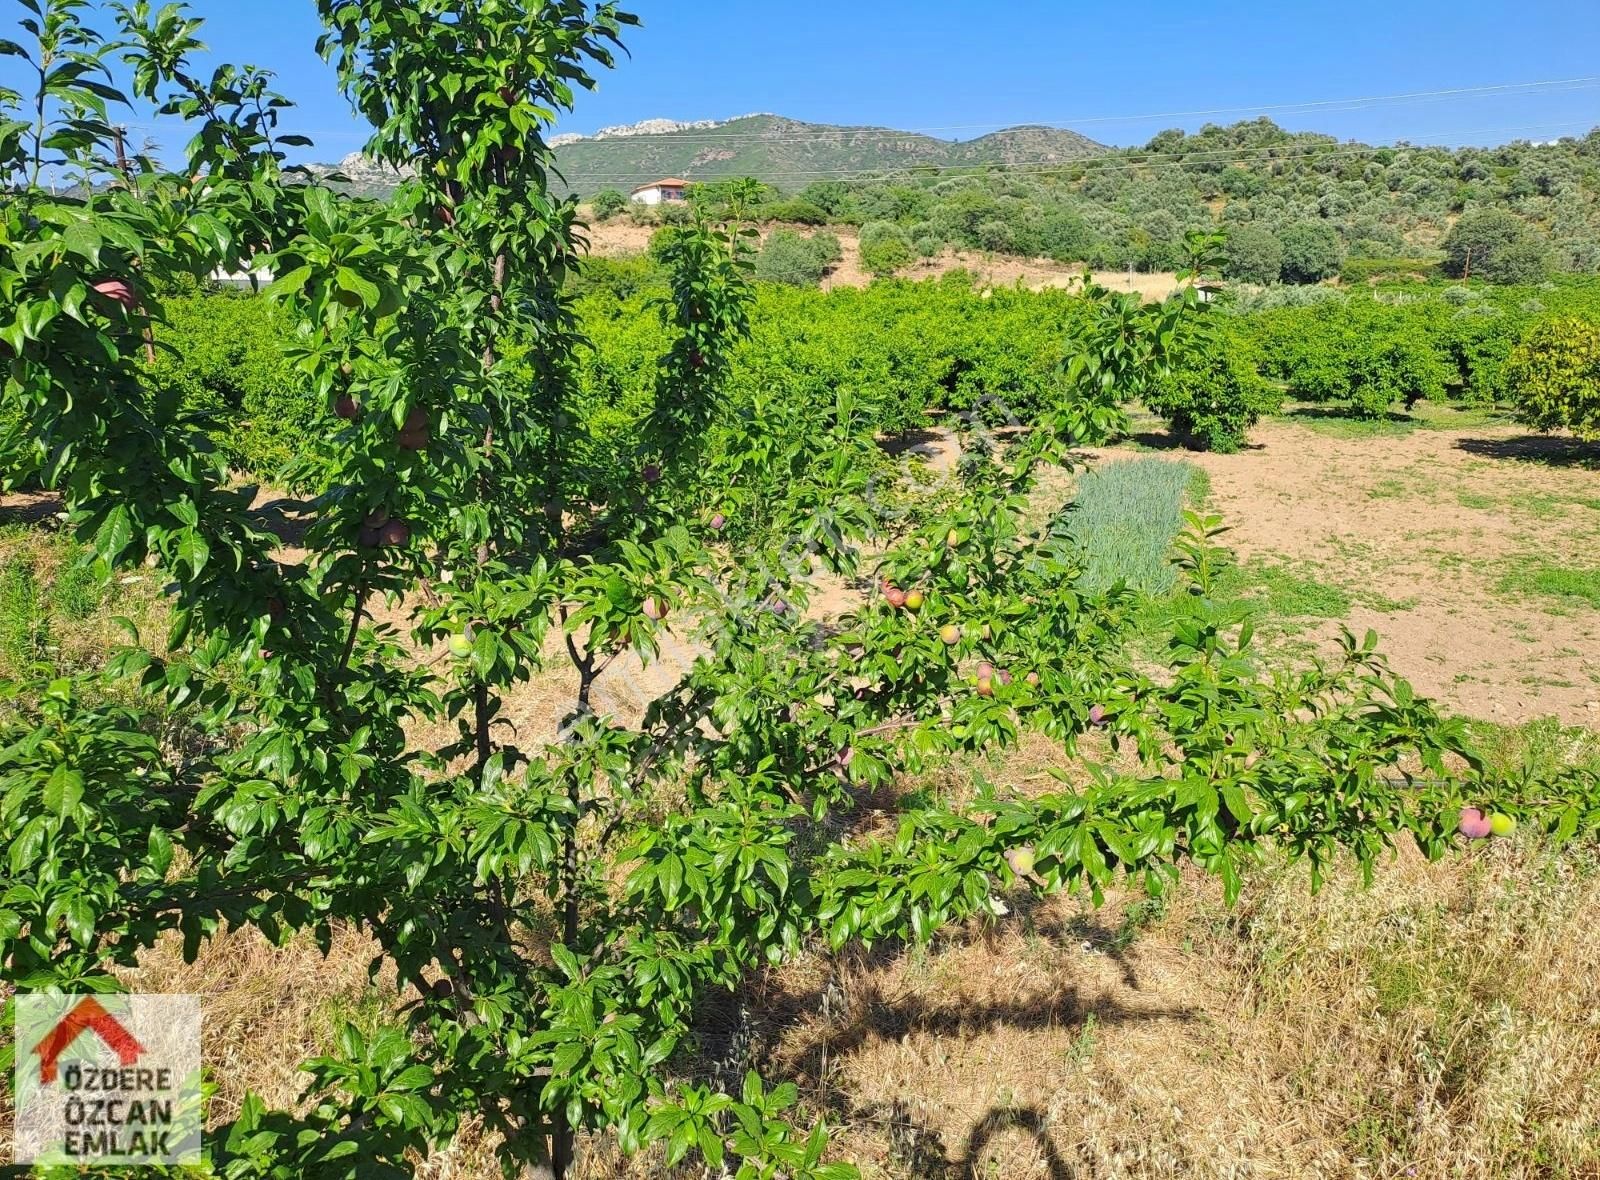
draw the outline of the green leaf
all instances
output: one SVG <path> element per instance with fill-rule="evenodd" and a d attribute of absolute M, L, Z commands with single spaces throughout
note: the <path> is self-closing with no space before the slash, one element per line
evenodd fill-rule
<path fill-rule="evenodd" d="M 43 795 L 43 804 L 47 811 L 63 819 L 76 809 L 83 795 L 84 783 L 81 773 L 74 768 L 61 763 L 56 767 L 45 784 Z"/>
<path fill-rule="evenodd" d="M 110 509 L 94 537 L 93 546 L 98 558 L 107 565 L 114 565 L 132 541 L 133 531 L 132 519 L 128 509 L 124 504 L 119 503 Z"/>
<path fill-rule="evenodd" d="M 100 253 L 103 246 L 103 238 L 93 224 L 86 220 L 79 219 L 69 223 L 63 235 L 63 240 L 68 251 L 84 259 L 91 265 L 98 265 Z"/>

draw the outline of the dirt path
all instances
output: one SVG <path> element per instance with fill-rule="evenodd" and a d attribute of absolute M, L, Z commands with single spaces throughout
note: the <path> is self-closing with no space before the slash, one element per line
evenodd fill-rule
<path fill-rule="evenodd" d="M 1377 631 L 1394 668 L 1423 692 L 1470 716 L 1508 723 L 1554 714 L 1567 724 L 1600 725 L 1600 611 L 1581 600 L 1522 591 L 1514 583 L 1516 572 L 1544 564 L 1593 569 L 1600 557 L 1600 473 L 1580 463 L 1551 462 L 1549 440 L 1531 439 L 1513 428 L 1421 429 L 1395 437 L 1337 438 L 1293 422 L 1272 422 L 1257 428 L 1251 448 L 1237 455 L 1170 453 L 1198 464 L 1211 475 L 1211 504 L 1231 529 L 1223 540 L 1243 558 L 1286 564 L 1344 590 L 1354 601 L 1348 619 L 1319 623 L 1309 634 L 1324 649 L 1333 647 L 1341 620 L 1359 635 L 1369 627 Z"/>

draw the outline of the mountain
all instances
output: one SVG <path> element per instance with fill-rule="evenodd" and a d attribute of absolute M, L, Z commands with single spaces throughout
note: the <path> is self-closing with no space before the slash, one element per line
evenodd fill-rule
<path fill-rule="evenodd" d="M 307 170 L 318 179 L 337 189 L 357 196 L 384 199 L 397 187 L 401 180 L 411 178 L 415 173 L 409 166 L 402 171 L 398 171 L 356 152 L 347 155 L 335 165 L 313 164 L 307 166 Z M 342 180 L 332 180 L 335 175 Z"/>
<path fill-rule="evenodd" d="M 556 162 L 571 191 L 586 195 L 610 187 L 626 192 L 643 183 L 665 177 L 705 180 L 750 175 L 789 192 L 816 180 L 915 167 L 967 167 L 992 163 L 1059 163 L 1101 153 L 1107 148 L 1073 131 L 1041 126 L 1014 127 L 967 141 L 953 141 L 888 128 L 807 123 L 772 114 L 753 114 L 706 126 L 654 120 L 628 128 L 609 128 L 592 137 L 557 136 Z"/>
<path fill-rule="evenodd" d="M 550 139 L 567 189 L 585 196 L 610 187 L 624 192 L 664 176 L 703 180 L 750 175 L 786 191 L 796 191 L 812 181 L 920 167 L 971 167 L 994 163 L 1059 163 L 1107 152 L 1107 148 L 1073 131 L 1045 126 L 1017 126 L 965 141 L 944 140 L 923 134 L 873 126 L 843 126 L 802 122 L 771 114 L 751 114 L 724 121 L 679 122 L 660 118 L 602 130 L 591 136 L 561 134 Z M 362 195 L 381 196 L 396 185 L 397 174 L 354 154 L 333 165 L 311 165 L 311 171 L 324 177 L 336 171 L 349 179 L 348 188 Z"/>

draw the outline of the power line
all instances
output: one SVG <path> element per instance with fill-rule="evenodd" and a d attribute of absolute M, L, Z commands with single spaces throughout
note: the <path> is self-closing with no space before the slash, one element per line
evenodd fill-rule
<path fill-rule="evenodd" d="M 890 138 L 935 132 L 1026 127 L 1062 127 L 1081 124 L 1133 122 L 1252 113 L 1325 110 L 1358 110 L 1377 105 L 1474 97 L 1505 97 L 1514 93 L 1561 92 L 1600 88 L 1600 75 L 1455 88 L 1371 96 L 1126 115 L 1095 115 L 1050 119 L 1034 119 L 1008 123 L 983 123 L 896 129 L 868 127 L 831 129 L 824 131 L 738 132 L 723 134 L 695 131 L 607 137 L 612 138 L 659 138 L 675 142 L 822 138 L 848 135 L 852 138 Z M 584 136 L 585 141 L 596 140 L 596 136 Z"/>

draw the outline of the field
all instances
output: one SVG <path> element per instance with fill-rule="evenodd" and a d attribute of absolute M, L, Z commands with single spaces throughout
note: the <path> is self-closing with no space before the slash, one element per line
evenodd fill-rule
<path fill-rule="evenodd" d="M 1395 665 L 1421 690 L 1469 716 L 1510 724 L 1550 716 L 1571 727 L 1600 723 L 1600 615 L 1597 604 L 1600 504 L 1594 454 L 1475 412 L 1439 408 L 1401 431 L 1318 417 L 1308 408 L 1259 427 L 1241 454 L 1189 456 L 1209 476 L 1213 503 L 1231 528 L 1227 538 L 1274 619 L 1271 629 L 1280 649 L 1322 648 L 1339 626 L 1378 630 Z"/>
<path fill-rule="evenodd" d="M 618 192 L 591 193 L 596 239 L 558 191 L 550 125 L 611 67 L 636 18 L 605 3 L 322 3 L 320 51 L 398 184 L 376 191 L 285 166 L 293 136 L 267 73 L 197 65 L 201 22 L 169 8 L 31 0 L 16 43 L 32 95 L 0 87 L 0 902 L 0 1069 L 13 1070 L 0 1144 L 37 1177 L 137 1162 L 218 1180 L 643 1180 L 1155 1180 L 1168 1176 L 1600 1180 L 1600 293 L 1589 238 L 1595 138 L 1485 151 L 1349 147 L 1256 122 L 1102 154 L 1058 131 L 902 144 L 913 173 L 790 196 L 732 175 L 644 218 Z M 192 125 L 182 167 L 131 147 L 109 112 L 157 108 Z M 1054 180 L 966 168 L 1052 141 L 1071 155 Z M 204 1027 L 148 1016 L 147 993 L 197 993 Z M 1195 148 L 1284 150 L 1266 168 L 1182 158 Z M 567 145 L 618 167 L 628 139 Z M 219 288 L 214 274 L 272 274 L 263 292 Z"/>
<path fill-rule="evenodd" d="M 1250 876 L 1241 902 L 1227 908 L 1215 883 L 1194 874 L 1160 904 L 1121 890 L 1099 911 L 1077 899 L 1010 896 L 1015 914 L 950 932 L 929 948 L 805 956 L 708 1003 L 695 1022 L 703 1070 L 736 1074 L 751 1065 L 797 1077 L 807 1104 L 834 1120 L 838 1148 L 878 1177 L 1591 1176 L 1600 1159 L 1593 1108 L 1600 1095 L 1600 985 L 1589 966 L 1600 957 L 1600 864 L 1589 851 L 1553 852 L 1531 841 L 1435 866 L 1406 851 L 1365 890 L 1345 871 L 1313 898 L 1300 871 L 1271 863 Z M 1379 627 L 1397 671 L 1470 718 L 1505 760 L 1600 761 L 1595 732 L 1600 603 L 1547 572 L 1569 554 L 1577 571 L 1600 537 L 1593 452 L 1478 412 L 1438 408 L 1405 427 L 1324 417 L 1294 407 L 1256 429 L 1249 448 L 1235 456 L 1174 453 L 1157 420 L 1136 416 L 1130 441 L 1084 455 L 1089 471 L 1114 472 L 1128 464 L 1181 464 L 1186 497 L 1223 513 L 1238 565 L 1232 591 L 1253 605 L 1271 663 L 1288 668 L 1329 649 L 1337 628 Z M 141 990 L 196 991 L 206 997 L 208 1058 L 227 1079 L 214 1117 L 226 1117 L 247 1087 L 277 1104 L 296 1101 L 299 1060 L 327 1049 L 339 1021 L 374 1022 L 391 1000 L 366 974 L 375 945 L 353 930 L 338 934 L 327 957 L 301 939 L 277 950 L 248 930 L 217 939 L 188 967 L 169 941 L 124 978 Z M 13 579 L 0 601 L 12 660 L 29 635 L 52 631 L 57 651 L 88 659 L 109 638 L 91 590 L 68 584 L 61 551 L 37 531 L 55 505 L 46 498 L 11 498 L 2 548 L 9 570 L 34 569 L 33 592 Z M 1030 789 L 1055 756 L 1041 743 L 878 793 L 880 821 L 921 790 L 968 792 L 974 771 Z M 695 648 L 671 639 L 655 665 L 619 667 L 597 686 L 600 709 L 632 717 L 693 660 Z M 507 699 L 507 715 L 525 740 L 554 738 L 572 682 L 544 676 Z M 481 1136 L 470 1131 L 426 1170 L 439 1180 L 485 1180 L 497 1172 Z M 916 483 L 950 479 L 954 439 L 932 431 L 900 461 Z M 597 1143 L 580 1176 L 659 1175 L 660 1160 L 621 1160 Z M 1060 472 L 1041 493 L 1039 511 L 1051 512 L 1084 478 Z M 824 613 L 854 606 L 861 596 L 842 584 L 813 604 Z M 162 610 L 137 578 L 127 588 L 147 626 Z"/>

